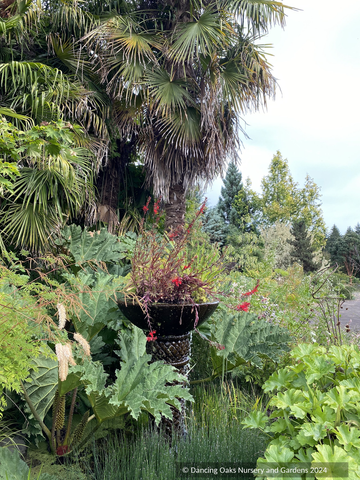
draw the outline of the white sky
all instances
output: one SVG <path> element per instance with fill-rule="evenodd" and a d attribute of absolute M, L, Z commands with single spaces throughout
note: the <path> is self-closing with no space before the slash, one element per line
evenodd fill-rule
<path fill-rule="evenodd" d="M 249 176 L 254 189 L 260 192 L 260 181 L 268 172 L 268 167 L 273 156 L 278 149 L 288 161 L 292 177 L 302 188 L 307 173 L 321 189 L 324 218 L 328 229 L 335 223 L 343 234 L 348 226 L 354 227 L 360 220 L 360 4 L 360 0 L 348 0 L 343 3 L 333 0 L 290 0 L 283 2 L 302 10 L 288 12 L 287 24 L 284 30 L 279 27 L 274 28 L 262 43 L 271 43 L 273 73 L 278 80 L 280 89 L 275 100 L 269 103 L 267 111 L 246 115 L 246 131 L 251 140 L 243 139 L 244 148 L 241 154 L 242 161 L 240 167 L 244 181 Z M 216 204 L 222 185 L 221 179 L 217 179 L 207 193 L 210 205 Z"/>

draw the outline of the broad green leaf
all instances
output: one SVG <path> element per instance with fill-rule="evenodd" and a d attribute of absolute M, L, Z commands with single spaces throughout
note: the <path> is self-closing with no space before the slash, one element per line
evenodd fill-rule
<path fill-rule="evenodd" d="M 243 360 L 251 362 L 260 368 L 262 364 L 262 357 L 266 357 L 274 361 L 278 361 L 283 353 L 288 350 L 288 344 L 290 337 L 286 330 L 275 325 L 272 325 L 254 315 L 247 313 L 240 313 L 236 314 L 224 313 L 214 322 L 214 340 L 225 347 L 224 349 L 216 352 L 221 357 L 228 358 L 233 363 L 238 363 L 237 359 L 231 357 L 231 355 L 235 355 Z"/>
<path fill-rule="evenodd" d="M 341 385 L 347 388 L 347 389 L 354 390 L 356 393 L 360 395 L 360 378 L 347 378 L 349 379 L 342 380 L 339 385 Z"/>
<path fill-rule="evenodd" d="M 306 433 L 302 430 L 300 430 L 296 436 L 296 438 L 300 445 L 305 447 L 309 446 L 312 447 L 316 445 L 319 443 L 310 436 L 305 434 Z"/>
<path fill-rule="evenodd" d="M 275 445 L 270 445 L 266 451 L 265 452 L 265 457 L 268 462 L 275 463 L 289 463 L 294 457 L 294 452 L 292 451 L 288 448 L 280 448 L 279 446 Z"/>
<path fill-rule="evenodd" d="M 29 468 L 27 464 L 20 458 L 20 454 L 16 449 L 4 447 L 0 448 L 0 480 L 25 480 L 28 478 Z"/>
<path fill-rule="evenodd" d="M 349 408 L 349 404 L 353 399 L 357 400 L 357 394 L 353 391 L 348 391 L 343 385 L 339 385 L 328 392 L 326 395 L 325 403 L 335 410 L 339 408 L 345 408 L 346 410 Z"/>
<path fill-rule="evenodd" d="M 319 423 L 306 423 L 301 426 L 299 433 L 302 433 L 303 436 L 312 438 L 313 439 L 317 442 L 327 436 L 328 430 L 325 428 L 323 424 Z"/>
<path fill-rule="evenodd" d="M 88 341 L 95 337 L 107 323 L 117 318 L 119 314 L 117 306 L 113 298 L 111 298 L 114 289 L 113 284 L 113 277 L 101 271 L 92 274 L 81 272 L 76 276 L 68 274 L 64 276 L 74 288 L 79 291 L 78 298 L 81 305 L 77 308 L 76 315 L 74 313 L 71 319 L 78 334 L 79 333 Z"/>
<path fill-rule="evenodd" d="M 312 448 L 305 448 L 307 449 L 301 448 L 295 455 L 295 457 L 299 459 L 302 462 L 311 464 L 312 460 L 313 460 L 312 455 L 312 454 L 315 450 Z"/>
<path fill-rule="evenodd" d="M 88 395 L 93 392 L 100 394 L 104 392 L 105 387 L 108 376 L 105 372 L 103 366 L 100 362 L 93 362 L 89 360 L 85 360 L 83 364 L 74 366 L 70 368 L 70 372 L 75 374 L 79 376 L 81 383 L 85 386 L 85 390 Z"/>
<path fill-rule="evenodd" d="M 275 422 L 271 423 L 269 427 L 267 427 L 266 431 L 268 432 L 272 432 L 279 433 L 284 432 L 288 430 L 288 424 L 284 418 L 277 418 L 277 419 Z"/>
<path fill-rule="evenodd" d="M 146 337 L 141 329 L 136 327 L 137 326 L 132 326 L 132 329 L 128 331 L 122 331 L 120 335 L 120 339 L 119 344 L 121 349 L 120 354 L 122 362 L 127 363 L 131 358 L 140 359 L 146 352 Z"/>
<path fill-rule="evenodd" d="M 70 370 L 68 375 L 65 381 L 60 381 L 60 379 L 59 378 L 58 387 L 60 397 L 73 390 L 81 385 L 81 379 L 79 374 L 76 374 L 71 371 L 73 367 L 70 367 Z"/>
<path fill-rule="evenodd" d="M 318 380 L 327 375 L 335 372 L 335 367 L 334 363 L 330 360 L 321 356 L 315 356 L 315 357 L 307 359 L 306 364 L 307 362 L 306 377 L 309 384 L 313 383 L 316 380 Z"/>
<path fill-rule="evenodd" d="M 337 365 L 342 366 L 346 366 L 348 362 L 349 358 L 349 353 L 346 347 L 347 346 L 337 346 L 333 345 L 329 348 L 328 355 Z"/>
<path fill-rule="evenodd" d="M 321 355 L 326 353 L 326 349 L 324 347 L 320 347 L 315 343 L 308 343 L 304 344 L 304 343 L 299 345 L 292 350 L 290 355 L 295 359 L 298 360 L 302 360 L 313 357 L 317 355 Z"/>
<path fill-rule="evenodd" d="M 352 447 L 359 449 L 360 447 L 360 433 L 359 429 L 354 427 L 350 428 L 348 425 L 342 424 L 337 429 L 337 437 L 341 445 L 344 445 L 344 449 L 348 452 Z"/>
<path fill-rule="evenodd" d="M 335 422 L 336 417 L 336 413 L 333 408 L 329 407 L 325 405 L 320 405 L 322 406 L 317 406 L 316 409 L 311 412 L 311 417 L 313 421 L 325 424 L 327 422 L 332 423 L 330 422 Z"/>
<path fill-rule="evenodd" d="M 55 393 L 58 387 L 58 361 L 54 357 L 53 353 L 49 347 L 43 350 L 49 356 L 40 356 L 32 360 L 35 369 L 31 371 L 28 381 L 24 382 L 24 386 L 30 399 L 41 419 L 43 420 L 47 412 L 52 406 Z"/>
<path fill-rule="evenodd" d="M 264 383 L 263 388 L 264 391 L 267 392 L 282 388 L 289 387 L 292 381 L 295 377 L 295 374 L 287 369 L 288 368 L 284 368 L 276 372 L 271 375 L 268 380 Z"/>
<path fill-rule="evenodd" d="M 179 398 L 183 398 L 192 402 L 192 397 L 188 390 L 181 385 L 187 380 L 174 368 L 161 362 L 156 362 L 149 364 L 151 356 L 145 353 L 146 337 L 138 328 L 133 327 L 133 336 L 128 332 L 124 332 L 120 341 L 121 350 L 120 354 L 123 360 L 120 364 L 120 369 L 116 373 L 116 379 L 113 384 L 104 389 L 106 378 L 104 372 L 97 372 L 91 368 L 85 370 L 82 379 L 86 385 L 86 389 L 91 404 L 98 421 L 101 422 L 112 417 L 129 413 L 134 419 L 138 418 L 141 412 L 145 410 L 154 416 L 156 423 L 160 422 L 162 415 L 172 419 L 171 405 L 180 408 Z M 79 370 L 81 367 L 73 367 L 73 371 Z"/>
<path fill-rule="evenodd" d="M 274 405 L 281 409 L 289 408 L 305 400 L 305 398 L 302 392 L 298 390 L 294 389 L 290 389 L 284 392 L 280 392 L 274 397 L 269 401 L 270 405 Z"/>
<path fill-rule="evenodd" d="M 358 469 L 355 461 L 346 453 L 344 449 L 337 446 L 332 447 L 328 445 L 316 445 L 317 451 L 312 454 L 313 458 L 312 466 L 317 463 L 319 464 L 326 465 L 328 478 L 339 478 L 339 480 L 351 479 L 352 480 L 359 477 L 352 473 L 357 469 Z M 349 476 L 346 471 L 347 467 L 349 470 Z M 342 471 L 345 475 L 341 476 Z"/>
<path fill-rule="evenodd" d="M 264 429 L 268 423 L 269 417 L 261 411 L 257 410 L 259 411 L 254 411 L 252 412 L 243 420 L 242 425 L 244 425 L 244 428 L 257 428 Z"/>

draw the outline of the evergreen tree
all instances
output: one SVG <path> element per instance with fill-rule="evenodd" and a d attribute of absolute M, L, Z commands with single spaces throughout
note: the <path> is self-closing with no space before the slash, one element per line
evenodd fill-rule
<path fill-rule="evenodd" d="M 338 264 L 339 266 L 343 266 L 343 240 L 340 232 L 337 226 L 334 224 L 327 239 L 325 250 L 330 256 L 330 261 L 332 265 Z"/>
<path fill-rule="evenodd" d="M 226 241 L 227 230 L 226 225 L 223 218 L 220 213 L 217 207 L 213 207 L 215 208 L 210 208 L 206 210 L 205 219 L 204 217 L 203 226 L 205 231 L 209 236 L 211 242 L 216 242 L 220 244 L 220 245 L 224 245 Z"/>
<path fill-rule="evenodd" d="M 247 188 L 242 188 L 235 197 L 233 207 L 236 211 L 239 219 L 239 227 L 242 232 L 252 232 L 257 235 L 261 235 L 258 226 L 258 210 L 256 202 L 254 204 L 251 200 L 251 197 L 248 193 Z"/>
<path fill-rule="evenodd" d="M 343 259 L 343 263 L 345 270 L 349 277 L 351 282 L 353 276 L 355 276 L 360 270 L 360 237 L 350 226 L 343 237 L 342 248 Z"/>
<path fill-rule="evenodd" d="M 240 220 L 237 210 L 233 206 L 235 198 L 238 194 L 243 188 L 242 179 L 242 175 L 233 161 L 229 165 L 226 175 L 223 181 L 224 185 L 221 189 L 221 195 L 217 206 L 219 213 L 227 225 L 239 226 Z"/>
<path fill-rule="evenodd" d="M 359 235 L 360 238 L 360 224 L 358 221 L 357 225 L 356 225 L 354 230 L 357 235 Z"/>
<path fill-rule="evenodd" d="M 291 256 L 302 265 L 305 273 L 316 271 L 320 265 L 314 261 L 314 258 L 316 250 L 311 241 L 311 235 L 307 232 L 306 224 L 304 220 L 294 221 L 291 232 L 294 238 L 293 240 L 288 240 L 288 243 L 293 246 L 293 251 L 291 252 Z"/>

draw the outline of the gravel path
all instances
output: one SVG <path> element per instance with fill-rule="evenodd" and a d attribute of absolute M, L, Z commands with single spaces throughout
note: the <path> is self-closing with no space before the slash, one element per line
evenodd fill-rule
<path fill-rule="evenodd" d="M 360 332 L 360 291 L 354 293 L 354 300 L 346 300 L 342 307 L 341 312 L 341 323 L 342 327 L 349 323 L 351 331 L 356 331 Z"/>

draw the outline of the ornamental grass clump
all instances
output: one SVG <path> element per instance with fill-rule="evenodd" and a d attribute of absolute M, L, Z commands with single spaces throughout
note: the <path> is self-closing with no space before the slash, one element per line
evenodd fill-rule
<path fill-rule="evenodd" d="M 191 304 L 196 308 L 198 304 L 206 302 L 211 299 L 215 301 L 220 293 L 222 274 L 225 268 L 223 260 L 224 256 L 217 245 L 196 245 L 193 254 L 189 254 L 189 244 L 194 247 L 193 228 L 196 223 L 204 212 L 206 201 L 202 204 L 189 225 L 171 231 L 164 234 L 159 233 L 159 222 L 160 216 L 159 201 L 155 202 L 153 209 L 154 220 L 149 229 L 146 220 L 149 211 L 150 197 L 143 208 L 145 215 L 140 225 L 140 234 L 137 240 L 132 261 L 132 270 L 129 275 L 129 284 L 126 290 L 137 298 L 143 306 L 150 322 L 149 308 L 152 303 L 183 304 Z"/>

